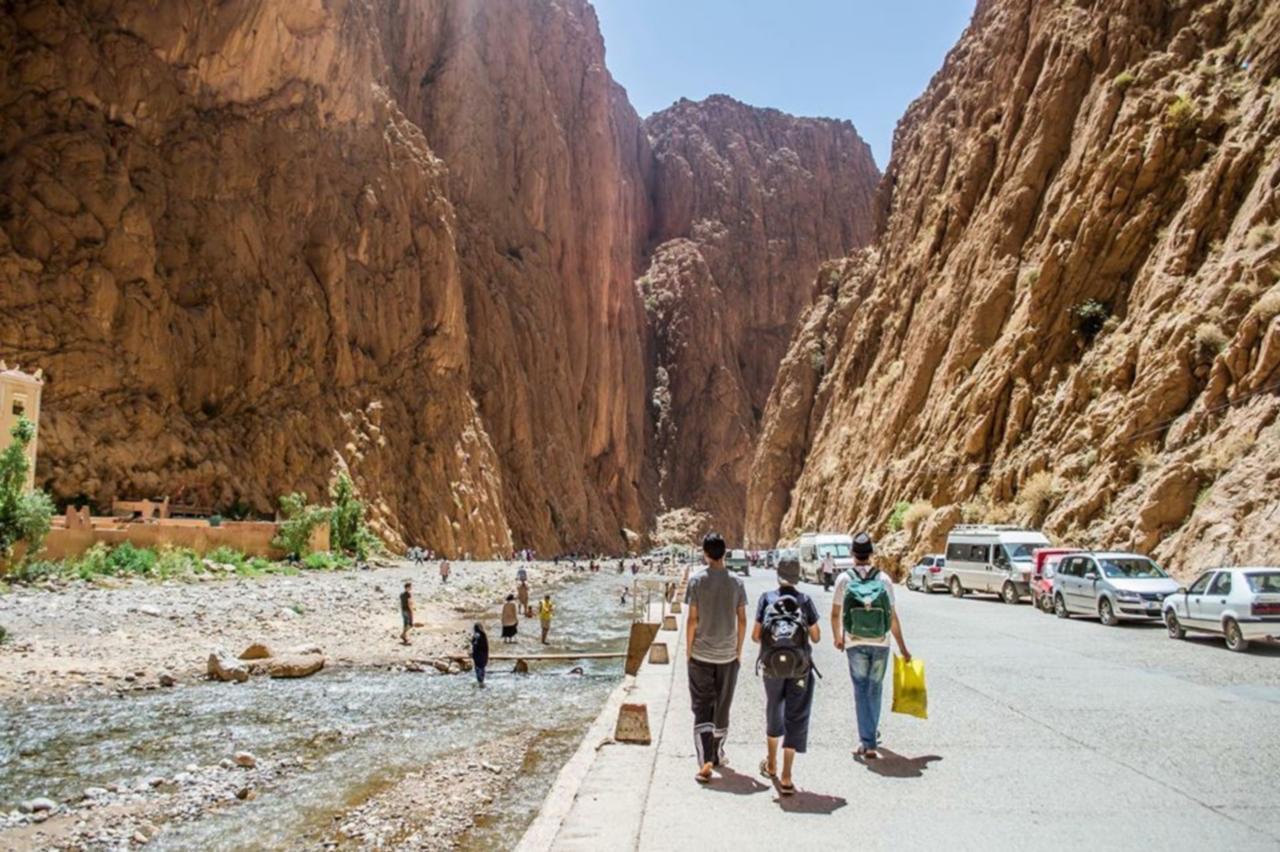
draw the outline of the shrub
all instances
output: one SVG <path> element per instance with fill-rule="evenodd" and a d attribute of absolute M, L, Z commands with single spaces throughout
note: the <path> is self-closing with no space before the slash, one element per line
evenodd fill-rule
<path fill-rule="evenodd" d="M 1027 478 L 1022 484 L 1017 493 L 1017 501 L 1024 514 L 1034 523 L 1039 523 L 1047 512 L 1052 502 L 1059 492 L 1059 486 L 1053 474 L 1047 471 L 1041 471 Z"/>
<path fill-rule="evenodd" d="M 1114 78 L 1112 84 L 1119 92 L 1124 92 L 1136 82 L 1136 76 L 1129 70 L 1123 71 Z"/>
<path fill-rule="evenodd" d="M 203 573 L 205 565 L 191 549 L 168 546 L 161 547 L 157 553 L 155 572 L 157 576 L 165 578 Z"/>
<path fill-rule="evenodd" d="M 106 556 L 107 573 L 118 575 L 150 575 L 157 564 L 157 554 L 154 550 L 138 548 L 127 541 L 113 548 Z"/>
<path fill-rule="evenodd" d="M 1023 273 L 1022 278 L 1022 283 L 1025 287 L 1034 288 L 1038 282 L 1040 277 L 1040 270 L 1038 266 L 1030 268 Z"/>
<path fill-rule="evenodd" d="M 1013 507 L 1007 504 L 997 504 L 993 503 L 986 506 L 984 515 L 983 522 L 990 524 L 1004 524 L 1011 523 L 1014 519 L 1014 512 Z"/>
<path fill-rule="evenodd" d="M 7 629 L 0 625 L 0 645 L 4 644 L 8 638 L 8 633 Z"/>
<path fill-rule="evenodd" d="M 54 510 L 53 502 L 47 494 L 40 490 L 26 491 L 26 481 L 30 463 L 26 451 L 35 434 L 35 426 L 27 418 L 20 418 L 10 432 L 12 442 L 0 455 L 0 563 L 10 557 L 16 544 L 24 541 L 27 545 L 27 553 L 32 556 L 39 551 L 49 531 Z"/>
<path fill-rule="evenodd" d="M 1216 353 L 1220 352 L 1227 347 L 1229 339 L 1219 326 L 1206 321 L 1198 326 L 1195 333 L 1195 342 L 1198 347 L 1211 350 Z"/>
<path fill-rule="evenodd" d="M 898 501 L 894 506 L 888 519 L 888 525 L 893 532 L 897 532 L 903 530 L 905 516 L 910 509 L 912 504 L 908 501 Z"/>
<path fill-rule="evenodd" d="M 1168 126 L 1178 129 L 1183 129 L 1194 123 L 1196 116 L 1196 104 L 1184 93 L 1179 93 L 1165 108 L 1165 121 Z"/>
<path fill-rule="evenodd" d="M 365 523 L 365 506 L 356 496 L 353 483 L 345 472 L 340 472 L 331 487 L 330 494 L 333 502 L 330 523 L 331 547 L 334 551 L 353 555 L 362 561 L 381 548 L 381 543 Z"/>
<path fill-rule="evenodd" d="M 1075 330 L 1087 343 L 1091 343 L 1103 329 L 1111 315 L 1111 309 L 1107 304 L 1095 299 L 1091 299 L 1077 304 L 1070 311 L 1075 321 Z"/>
<path fill-rule="evenodd" d="M 1276 229 L 1274 225 L 1268 224 L 1259 224 L 1251 229 L 1246 236 L 1245 243 L 1247 248 L 1252 249 L 1256 249 L 1275 242 L 1276 238 Z"/>
<path fill-rule="evenodd" d="M 1264 322 L 1268 322 L 1280 313 L 1280 288 L 1273 288 L 1258 299 L 1252 307 L 1251 312 Z"/>
<path fill-rule="evenodd" d="M 916 501 L 911 504 L 902 517 L 902 525 L 910 534 L 914 535 L 919 526 L 930 518 L 934 511 L 933 503 L 926 501 Z"/>
<path fill-rule="evenodd" d="M 294 558 L 301 558 L 310 553 L 310 544 L 312 535 L 316 528 L 329 519 L 330 512 L 323 507 L 309 505 L 305 494 L 297 492 L 280 497 L 281 512 L 285 518 L 280 525 L 278 534 L 271 544 Z"/>
<path fill-rule="evenodd" d="M 350 567 L 351 561 L 345 557 L 331 553 L 318 551 L 307 554 L 302 560 L 302 564 L 305 569 L 314 570 L 330 571 Z"/>
<path fill-rule="evenodd" d="M 1154 444 L 1150 443 L 1146 443 L 1139 446 L 1135 452 L 1134 459 L 1141 469 L 1145 471 L 1154 467 L 1159 463 L 1159 455 L 1158 450 Z"/>
<path fill-rule="evenodd" d="M 961 513 L 961 522 L 971 524 L 981 523 L 984 519 L 986 514 L 986 506 L 982 503 L 976 500 L 972 500 L 961 505 L 960 509 Z"/>

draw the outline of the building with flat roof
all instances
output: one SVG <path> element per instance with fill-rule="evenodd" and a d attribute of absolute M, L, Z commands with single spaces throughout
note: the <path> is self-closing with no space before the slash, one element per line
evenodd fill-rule
<path fill-rule="evenodd" d="M 11 431 L 20 418 L 25 417 L 35 425 L 36 433 L 27 448 L 29 463 L 26 486 L 29 490 L 34 487 L 38 443 L 41 394 L 44 382 L 41 370 L 37 369 L 34 374 L 23 373 L 18 365 L 10 369 L 4 362 L 0 360 L 0 446 L 9 446 Z"/>

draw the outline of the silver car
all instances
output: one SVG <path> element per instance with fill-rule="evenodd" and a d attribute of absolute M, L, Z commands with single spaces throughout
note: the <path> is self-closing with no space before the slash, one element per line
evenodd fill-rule
<path fill-rule="evenodd" d="M 1162 618 L 1162 605 L 1167 596 L 1177 591 L 1180 586 L 1153 561 L 1143 554 L 1123 552 L 1084 552 L 1066 555 L 1059 563 L 1053 580 L 1054 610 L 1060 618 L 1081 615 L 1098 617 L 1104 625 L 1115 626 L 1123 620 L 1154 620 Z"/>
<path fill-rule="evenodd" d="M 1280 568 L 1270 567 L 1252 568 L 1224 568 L 1205 571 L 1188 587 L 1180 589 L 1163 602 L 1163 616 L 1171 638 L 1183 639 L 1188 631 L 1222 635 L 1231 651 L 1245 651 L 1252 640 L 1280 640 Z"/>
<path fill-rule="evenodd" d="M 943 572 L 946 561 L 942 554 L 930 554 L 923 557 L 912 568 L 906 580 L 907 588 L 928 593 L 937 589 L 946 590 L 946 584 Z"/>

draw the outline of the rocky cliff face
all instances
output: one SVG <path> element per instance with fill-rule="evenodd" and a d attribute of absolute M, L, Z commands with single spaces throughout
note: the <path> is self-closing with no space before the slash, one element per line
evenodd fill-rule
<path fill-rule="evenodd" d="M 891 508 L 900 501 L 929 501 L 937 509 L 901 543 L 916 550 L 937 548 L 948 524 L 962 518 L 1040 523 L 1065 542 L 1146 549 L 1183 572 L 1216 562 L 1272 559 L 1279 540 L 1280 488 L 1275 461 L 1280 450 L 1280 287 L 1280 196 L 1280 6 L 1246 0 L 1168 4 L 1139 0 L 1065 5 L 1037 0 L 983 0 L 962 40 L 899 127 L 884 187 L 884 220 L 876 247 L 833 267 L 829 287 L 804 318 L 771 396 L 752 476 L 748 533 L 762 541 L 816 526 L 887 528 Z"/>
<path fill-rule="evenodd" d="M 170 494 L 177 500 L 271 511 L 280 493 L 300 488 L 319 498 L 335 465 L 350 467 L 392 539 L 402 529 L 454 552 L 509 547 L 499 464 L 471 397 L 466 309 L 443 166 L 381 84 L 383 60 L 372 15 L 363 3 L 303 2 L 91 2 L 71 4 L 33 0 L 9 4 L 0 19 L 0 188 L 0 344 L 8 360 L 42 366 L 47 374 L 38 476 L 59 498 L 86 497 L 105 507 L 112 497 Z"/>
<path fill-rule="evenodd" d="M 821 262 L 868 243 L 875 222 L 874 203 L 879 176 L 869 149 L 849 122 L 791 117 L 775 110 L 753 108 L 722 95 L 699 102 L 682 101 L 644 121 L 653 149 L 653 254 L 640 284 L 649 316 L 658 380 L 655 396 L 658 423 L 655 452 L 663 507 L 691 507 L 710 513 L 716 525 L 733 540 L 740 538 L 751 459 L 763 409 L 797 317 L 813 296 L 813 278 Z"/>
<path fill-rule="evenodd" d="M 732 531 L 739 522 L 750 446 L 773 371 L 818 261 L 866 240 L 874 167 L 849 124 L 797 120 L 720 99 L 678 106 L 643 125 L 607 72 L 595 15 L 585 0 L 504 4 L 440 0 L 236 0 L 230 3 L 21 0 L 0 14 L 0 131 L 0 355 L 48 374 L 38 476 L 61 500 L 163 495 L 210 506 L 271 512 L 280 493 L 301 488 L 318 499 L 334 467 L 349 467 L 389 539 L 402 537 L 457 554 L 522 547 L 621 549 L 628 530 L 645 531 L 659 506 L 710 506 Z M 676 295 L 670 317 L 646 316 L 641 291 Z M 678 402 L 661 428 L 651 402 L 659 377 Z M 656 456 L 691 475 L 660 481 Z"/>

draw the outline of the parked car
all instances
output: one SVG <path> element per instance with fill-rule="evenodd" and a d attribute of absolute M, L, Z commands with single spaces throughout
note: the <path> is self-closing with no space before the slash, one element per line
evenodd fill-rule
<path fill-rule="evenodd" d="M 921 558 L 912 568 L 906 580 L 906 584 L 908 588 L 927 593 L 931 592 L 936 589 L 946 589 L 942 573 L 945 566 L 945 556 L 941 554 L 930 554 Z"/>
<path fill-rule="evenodd" d="M 1053 597 L 1053 579 L 1058 564 L 1065 555 L 1080 552 L 1079 550 L 1070 548 L 1037 548 L 1033 554 L 1033 565 L 1029 583 L 1032 605 L 1046 613 L 1054 612 Z"/>
<path fill-rule="evenodd" d="M 1222 635 L 1231 651 L 1245 651 L 1252 640 L 1280 640 L 1280 568 L 1270 567 L 1252 568 L 1224 568 L 1205 571 L 1188 587 L 1181 588 L 1163 600 L 1163 618 L 1171 638 L 1183 639 L 1188 631 Z"/>
<path fill-rule="evenodd" d="M 1143 554 L 1124 552 L 1083 552 L 1066 556 L 1059 562 L 1053 582 L 1055 612 L 1061 619 L 1075 615 L 1096 616 L 1106 626 L 1115 626 L 1123 620 L 1160 619 L 1165 598 L 1180 588 L 1153 560 Z"/>
<path fill-rule="evenodd" d="M 1009 525 L 977 525 L 964 524 L 953 527 L 948 537 L 943 576 L 953 596 L 960 597 L 971 591 L 997 593 L 1006 603 L 1015 604 L 1029 593 L 1033 551 L 1037 548 L 1049 546 L 1050 542 L 1041 532 Z"/>
<path fill-rule="evenodd" d="M 829 554 L 833 559 L 836 576 L 853 566 L 852 547 L 852 535 L 837 533 L 804 533 L 799 537 L 798 548 L 802 579 L 817 583 L 821 583 L 820 567 L 824 558 Z"/>
<path fill-rule="evenodd" d="M 728 570 L 736 572 L 746 576 L 750 576 L 750 562 L 747 551 L 740 549 L 729 550 L 726 560 L 726 566 Z"/>

